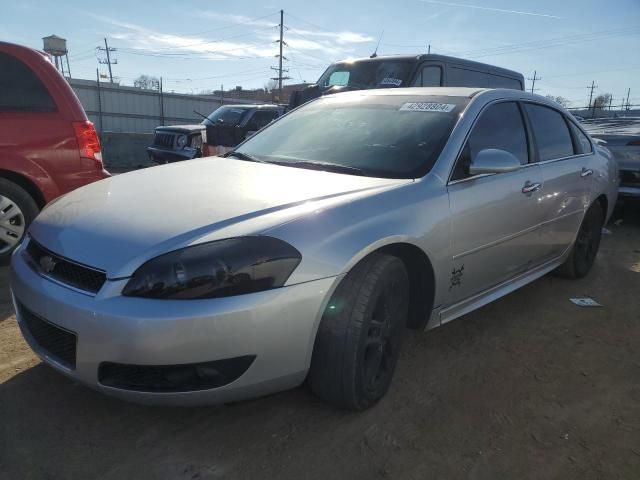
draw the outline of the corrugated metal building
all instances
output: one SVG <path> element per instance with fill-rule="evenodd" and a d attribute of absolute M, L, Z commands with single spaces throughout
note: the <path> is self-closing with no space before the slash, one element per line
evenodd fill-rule
<path fill-rule="evenodd" d="M 105 82 L 97 83 L 91 80 L 67 79 L 80 100 L 89 118 L 100 132 L 152 133 L 157 125 L 199 123 L 203 120 L 194 111 L 207 115 L 213 111 L 221 105 L 221 99 L 210 96 L 200 96 L 185 94 L 168 93 L 123 86 Z M 233 99 L 226 102 L 240 104 L 261 103 L 254 100 Z"/>

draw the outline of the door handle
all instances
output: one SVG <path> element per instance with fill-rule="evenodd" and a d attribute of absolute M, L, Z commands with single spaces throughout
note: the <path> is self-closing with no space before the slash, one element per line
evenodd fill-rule
<path fill-rule="evenodd" d="M 522 193 L 525 194 L 529 194 L 535 191 L 539 191 L 541 187 L 541 183 L 536 183 L 526 182 L 522 189 Z"/>
<path fill-rule="evenodd" d="M 585 167 L 583 167 L 581 172 L 580 175 L 582 178 L 587 177 L 593 174 L 594 173 L 592 169 L 588 169 Z"/>

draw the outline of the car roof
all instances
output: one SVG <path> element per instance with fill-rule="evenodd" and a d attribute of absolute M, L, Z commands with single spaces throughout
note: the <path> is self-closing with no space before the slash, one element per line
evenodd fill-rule
<path fill-rule="evenodd" d="M 268 104 L 225 104 L 221 107 L 241 108 L 248 109 L 279 109 L 284 108 L 280 105 Z"/>
<path fill-rule="evenodd" d="M 346 98 L 346 96 L 414 96 L 417 98 L 431 96 L 445 96 L 471 98 L 488 102 L 494 100 L 504 99 L 530 101 L 546 104 L 560 110 L 567 111 L 564 108 L 555 102 L 540 95 L 520 90 L 501 88 L 496 89 L 484 88 L 456 87 L 410 87 L 408 88 L 392 88 L 361 90 L 351 91 L 332 94 L 321 98 L 335 97 Z"/>
<path fill-rule="evenodd" d="M 29 47 L 22 45 L 9 42 L 0 41 L 0 51 L 11 54 L 17 57 L 28 58 L 35 60 L 41 60 L 48 61 L 48 54 L 40 50 Z"/>
<path fill-rule="evenodd" d="M 445 62 L 449 64 L 454 64 L 464 65 L 481 69 L 488 69 L 492 73 L 524 79 L 523 75 L 516 71 L 500 67 L 490 64 L 478 62 L 457 57 L 435 54 L 418 54 L 416 55 L 391 55 L 377 56 L 373 58 L 367 57 L 352 59 L 348 59 L 335 62 L 336 64 L 366 62 L 380 62 L 392 60 L 411 61 L 415 62 L 428 60 L 435 61 Z"/>
<path fill-rule="evenodd" d="M 359 96 L 363 95 L 370 96 L 452 96 L 472 98 L 479 93 L 490 89 L 483 88 L 461 87 L 410 87 L 406 88 L 394 88 L 370 89 L 351 91 L 332 94 L 325 97 L 353 95 L 351 96 Z"/>

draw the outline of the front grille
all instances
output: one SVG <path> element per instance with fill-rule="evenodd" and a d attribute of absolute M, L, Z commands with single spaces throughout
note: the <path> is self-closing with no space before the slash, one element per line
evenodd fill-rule
<path fill-rule="evenodd" d="M 619 174 L 620 176 L 620 186 L 625 187 L 633 187 L 640 188 L 640 171 L 620 170 Z"/>
<path fill-rule="evenodd" d="M 154 138 L 154 145 L 157 146 L 169 148 L 173 148 L 174 144 L 174 135 L 170 133 L 166 133 L 156 132 Z"/>
<path fill-rule="evenodd" d="M 105 282 L 106 278 L 105 272 L 94 269 L 71 261 L 63 257 L 57 255 L 51 252 L 40 245 L 34 240 L 30 239 L 26 250 L 40 273 L 70 286 L 92 293 L 97 293 Z"/>
<path fill-rule="evenodd" d="M 21 321 L 38 345 L 60 363 L 72 369 L 76 367 L 76 349 L 77 337 L 75 333 L 68 331 L 49 322 L 40 317 L 29 310 L 21 304 L 17 304 Z"/>
<path fill-rule="evenodd" d="M 101 363 L 98 372 L 99 382 L 103 385 L 126 390 L 149 392 L 182 392 L 195 391 L 216 388 L 229 384 L 246 372 L 256 357 L 252 355 L 195 364 L 169 365 L 156 366 L 146 365 L 135 365 L 106 362 Z"/>

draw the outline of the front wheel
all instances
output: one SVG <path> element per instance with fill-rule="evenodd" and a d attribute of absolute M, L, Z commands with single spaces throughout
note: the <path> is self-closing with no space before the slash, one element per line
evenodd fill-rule
<path fill-rule="evenodd" d="M 576 240 L 569 255 L 564 263 L 555 271 L 559 276 L 573 279 L 582 278 L 586 276 L 590 270 L 595 260 L 599 248 L 604 220 L 604 212 L 599 202 L 595 202 L 587 211 L 578 232 Z"/>
<path fill-rule="evenodd" d="M 385 395 L 390 385 L 397 361 L 408 316 L 409 293 L 409 281 L 407 272 L 402 261 L 396 257 L 384 254 L 374 253 L 357 264 L 341 282 L 326 308 L 316 337 L 308 380 L 311 389 L 320 398 L 339 407 L 355 410 L 362 410 L 371 406 Z"/>
<path fill-rule="evenodd" d="M 6 264 L 10 257 L 13 251 L 22 240 L 26 232 L 28 225 L 34 220 L 38 213 L 38 208 L 36 203 L 30 195 L 22 188 L 16 184 L 8 180 L 0 178 L 0 264 Z"/>

